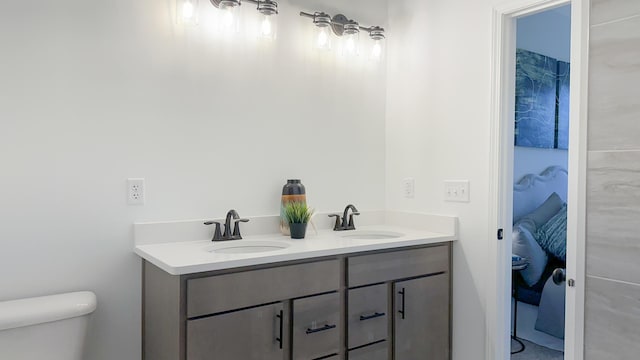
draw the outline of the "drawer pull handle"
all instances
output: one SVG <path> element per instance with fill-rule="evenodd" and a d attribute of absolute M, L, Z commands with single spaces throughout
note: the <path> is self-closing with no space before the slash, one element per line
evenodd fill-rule
<path fill-rule="evenodd" d="M 363 321 L 372 319 L 385 316 L 386 315 L 383 311 L 383 313 L 375 312 L 374 314 L 368 315 L 361 315 L 360 317 L 360 321 Z"/>
<path fill-rule="evenodd" d="M 333 329 L 337 327 L 336 325 L 325 325 L 324 327 L 318 328 L 313 329 L 309 328 L 306 330 L 306 334 L 311 334 L 315 333 L 329 330 Z"/>
<path fill-rule="evenodd" d="M 397 311 L 401 314 L 401 319 L 405 319 L 405 288 L 401 288 L 403 289 L 397 293 L 402 296 L 401 301 L 401 310 Z"/>
<path fill-rule="evenodd" d="M 279 337 L 276 338 L 276 340 L 279 344 L 279 349 L 283 349 L 283 310 L 280 310 L 279 314 L 275 316 L 279 319 Z"/>

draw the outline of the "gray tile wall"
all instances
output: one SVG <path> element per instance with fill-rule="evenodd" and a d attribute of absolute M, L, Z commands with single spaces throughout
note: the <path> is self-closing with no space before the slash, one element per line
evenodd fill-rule
<path fill-rule="evenodd" d="M 591 0 L 590 68 L 589 81 L 589 143 L 587 217 L 587 270 L 585 332 L 585 360 L 640 360 L 640 0 Z"/>

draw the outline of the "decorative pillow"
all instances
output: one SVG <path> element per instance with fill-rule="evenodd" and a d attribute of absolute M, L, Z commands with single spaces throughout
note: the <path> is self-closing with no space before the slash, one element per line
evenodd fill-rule
<path fill-rule="evenodd" d="M 548 262 L 548 255 L 540 246 L 527 227 L 519 223 L 514 226 L 513 233 L 513 248 L 512 253 L 526 259 L 528 263 L 528 267 L 520 272 L 523 279 L 529 286 L 535 285 L 540 279 Z"/>
<path fill-rule="evenodd" d="M 530 230 L 533 235 L 538 228 L 549 221 L 552 217 L 558 213 L 565 204 L 558 194 L 554 192 L 554 193 L 549 196 L 546 201 L 535 210 L 529 214 L 524 216 L 518 223 L 525 221 L 533 222 L 536 228 Z"/>
<path fill-rule="evenodd" d="M 558 213 L 537 229 L 534 236 L 542 248 L 562 261 L 566 261 L 566 250 L 567 228 L 567 206 L 565 204 Z"/>

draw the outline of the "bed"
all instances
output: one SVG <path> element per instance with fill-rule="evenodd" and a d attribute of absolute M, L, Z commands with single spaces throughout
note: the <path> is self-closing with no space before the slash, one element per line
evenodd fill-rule
<path fill-rule="evenodd" d="M 564 168 L 554 166 L 548 168 L 540 174 L 530 174 L 525 176 L 514 185 L 513 230 L 513 254 L 525 258 L 529 264 L 528 270 L 516 273 L 514 284 L 517 288 L 517 300 L 526 303 L 539 307 L 535 329 L 560 338 L 564 338 L 565 287 L 554 283 L 551 277 L 553 271 L 558 268 L 566 269 L 566 262 L 562 254 L 566 254 L 566 207 L 568 180 L 568 174 Z M 543 230 L 550 227 L 549 223 L 554 221 L 563 221 L 560 225 L 564 225 L 564 243 L 557 241 L 551 252 L 547 249 L 549 245 L 539 238 L 545 235 Z M 560 216 L 563 210 L 564 218 Z M 558 246 L 565 247 L 560 250 Z"/>

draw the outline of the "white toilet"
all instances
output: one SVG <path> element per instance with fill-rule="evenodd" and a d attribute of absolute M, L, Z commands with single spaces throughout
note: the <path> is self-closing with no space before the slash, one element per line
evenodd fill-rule
<path fill-rule="evenodd" d="M 5 360 L 82 360 L 83 347 L 88 320 L 88 316 L 95 310 L 97 302 L 95 294 L 91 292 L 77 292 L 64 294 L 0 302 L 0 359 Z"/>

